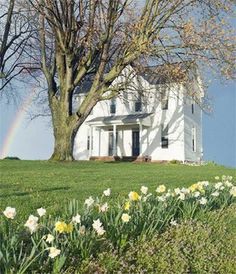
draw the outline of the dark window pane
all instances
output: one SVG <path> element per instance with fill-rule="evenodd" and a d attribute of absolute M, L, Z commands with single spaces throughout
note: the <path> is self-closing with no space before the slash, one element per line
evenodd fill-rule
<path fill-rule="evenodd" d="M 90 136 L 88 136 L 87 139 L 87 150 L 91 149 L 90 148 Z"/>
<path fill-rule="evenodd" d="M 142 110 L 142 105 L 141 101 L 136 101 L 135 104 L 135 112 L 141 112 Z"/>
<path fill-rule="evenodd" d="M 194 114 L 194 104 L 192 102 L 192 114 Z"/>
<path fill-rule="evenodd" d="M 164 137 L 162 137 L 161 140 L 161 147 L 164 148 L 168 148 L 168 138 Z"/>
<path fill-rule="evenodd" d="M 111 104 L 110 107 L 110 112 L 111 114 L 115 114 L 116 112 L 116 105 L 115 104 Z"/>

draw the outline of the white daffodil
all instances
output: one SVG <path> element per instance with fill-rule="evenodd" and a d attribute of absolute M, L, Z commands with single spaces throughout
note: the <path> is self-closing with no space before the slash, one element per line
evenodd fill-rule
<path fill-rule="evenodd" d="M 219 193 L 220 192 L 216 191 L 212 193 L 211 196 L 216 197 L 220 196 L 219 195 Z"/>
<path fill-rule="evenodd" d="M 26 227 L 30 230 L 31 234 L 35 232 L 38 228 L 39 224 L 38 223 L 38 217 L 34 216 L 35 215 L 30 215 L 24 226 Z"/>
<path fill-rule="evenodd" d="M 179 195 L 178 199 L 183 200 L 181 201 L 185 200 L 185 193 L 182 193 L 182 191 Z"/>
<path fill-rule="evenodd" d="M 109 208 L 108 203 L 104 203 L 103 205 L 99 206 L 99 212 L 106 212 L 108 209 Z"/>
<path fill-rule="evenodd" d="M 172 219 L 171 218 L 170 225 L 173 226 L 177 226 L 178 224 L 176 220 Z"/>
<path fill-rule="evenodd" d="M 6 217 L 9 219 L 14 219 L 16 215 L 16 209 L 12 207 L 6 207 L 6 208 L 3 212 L 3 213 L 5 216 Z"/>
<path fill-rule="evenodd" d="M 102 235 L 106 232 L 105 231 L 101 222 L 100 219 L 96 219 L 98 220 L 94 220 L 92 225 L 94 230 L 96 231 L 98 235 Z"/>
<path fill-rule="evenodd" d="M 162 196 L 158 196 L 157 199 L 158 201 L 162 202 L 166 201 L 166 198 L 163 194 Z"/>
<path fill-rule="evenodd" d="M 233 185 L 228 179 L 226 182 L 225 180 L 225 185 L 228 187 L 232 187 Z"/>
<path fill-rule="evenodd" d="M 219 190 L 223 190 L 225 188 L 222 182 L 219 182 L 215 184 L 215 189 Z"/>
<path fill-rule="evenodd" d="M 142 186 L 140 190 L 142 194 L 146 195 L 148 191 L 148 187 L 144 186 Z"/>
<path fill-rule="evenodd" d="M 37 209 L 37 212 L 40 217 L 44 216 L 46 214 L 46 210 L 45 209 L 41 207 L 42 208 Z"/>
<path fill-rule="evenodd" d="M 93 206 L 94 200 L 91 196 L 87 199 L 86 199 L 84 204 L 88 207 L 90 207 L 92 204 Z"/>
<path fill-rule="evenodd" d="M 61 252 L 62 251 L 54 247 L 50 247 L 49 250 L 49 257 L 53 259 L 54 258 L 60 254 Z"/>
<path fill-rule="evenodd" d="M 209 181 L 201 181 L 197 183 L 198 185 L 206 187 L 209 186 Z"/>
<path fill-rule="evenodd" d="M 199 201 L 199 202 L 201 205 L 205 205 L 207 203 L 207 199 L 204 197 L 202 197 Z"/>
<path fill-rule="evenodd" d="M 78 213 L 77 215 L 72 217 L 72 222 L 77 224 L 81 223 L 81 217 Z"/>
<path fill-rule="evenodd" d="M 53 240 L 56 238 L 51 234 L 47 234 L 46 238 L 46 242 L 50 243 L 54 241 Z"/>
<path fill-rule="evenodd" d="M 178 195 L 182 192 L 181 191 L 180 188 L 175 188 L 174 191 L 175 194 Z"/>
<path fill-rule="evenodd" d="M 185 194 L 189 194 L 190 193 L 190 189 L 183 187 L 182 189 L 181 187 L 181 192 Z"/>
<path fill-rule="evenodd" d="M 123 213 L 121 217 L 122 221 L 125 223 L 129 222 L 129 221 L 131 217 L 131 216 L 126 213 Z"/>
<path fill-rule="evenodd" d="M 104 196 L 110 196 L 111 194 L 111 189 L 109 188 L 103 191 Z"/>
<path fill-rule="evenodd" d="M 220 178 L 221 177 L 217 176 L 216 175 L 215 180 L 219 180 Z"/>
<path fill-rule="evenodd" d="M 234 197 L 236 197 L 236 186 L 234 186 L 230 189 L 229 193 Z"/>
<path fill-rule="evenodd" d="M 199 191 L 195 191 L 197 192 L 194 192 L 194 196 L 195 198 L 199 197 L 201 193 Z"/>

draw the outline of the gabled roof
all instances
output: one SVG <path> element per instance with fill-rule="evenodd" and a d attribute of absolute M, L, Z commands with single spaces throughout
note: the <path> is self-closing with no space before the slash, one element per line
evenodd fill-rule
<path fill-rule="evenodd" d="M 143 68 L 139 68 L 134 66 L 132 66 L 135 71 L 138 75 L 142 77 L 152 85 L 165 84 L 180 82 L 184 81 L 191 78 L 191 73 L 189 72 L 195 68 L 196 66 L 193 62 L 189 61 L 185 61 L 187 62 L 182 62 L 166 64 L 159 65 L 155 66 L 151 66 Z M 76 89 L 74 93 L 75 94 L 84 94 L 88 93 L 92 85 L 93 81 L 94 74 L 90 74 L 83 79 L 80 84 Z"/>

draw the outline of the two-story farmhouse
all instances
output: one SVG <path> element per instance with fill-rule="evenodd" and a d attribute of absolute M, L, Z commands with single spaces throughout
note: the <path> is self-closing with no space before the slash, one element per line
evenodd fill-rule
<path fill-rule="evenodd" d="M 136 73 L 126 90 L 120 93 L 116 98 L 99 102 L 95 107 L 79 130 L 75 140 L 74 149 L 74 155 L 75 159 L 79 160 L 100 159 L 104 160 L 123 159 L 147 161 L 168 161 L 172 160 L 200 162 L 202 155 L 202 110 L 196 102 L 200 102 L 203 96 L 203 91 L 197 76 L 191 77 L 185 75 L 185 81 L 179 77 L 165 77 L 165 71 L 160 67 L 151 67 L 144 73 L 140 74 Z M 75 99 L 77 104 L 81 103 L 89 88 L 90 83 L 85 81 L 82 86 L 78 89 Z M 129 70 L 134 70 L 130 66 Z"/>

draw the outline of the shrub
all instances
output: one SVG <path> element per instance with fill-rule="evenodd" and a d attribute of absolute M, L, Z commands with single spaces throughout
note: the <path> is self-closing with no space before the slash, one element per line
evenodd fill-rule
<path fill-rule="evenodd" d="M 236 220 L 236 206 L 234 205 L 223 212 L 221 211 L 215 212 L 208 215 L 209 220 L 195 221 L 187 221 L 171 227 L 164 233 L 160 235 L 156 235 L 151 241 L 136 242 L 125 254 L 120 257 L 115 253 L 107 252 L 100 254 L 98 258 L 93 260 L 87 261 L 83 263 L 83 268 L 79 270 L 79 273 L 127 273 L 169 273 L 173 274 L 190 273 L 197 273 L 201 274 L 208 273 L 229 273 L 231 274 L 236 273 L 235 265 L 236 255 L 236 234 L 232 227 Z"/>

